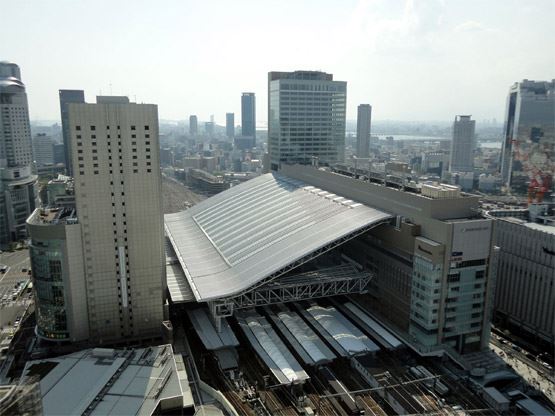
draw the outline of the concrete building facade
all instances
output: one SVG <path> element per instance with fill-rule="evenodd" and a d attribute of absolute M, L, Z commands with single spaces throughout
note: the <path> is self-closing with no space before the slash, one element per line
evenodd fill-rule
<path fill-rule="evenodd" d="M 356 153 L 357 157 L 362 158 L 368 158 L 369 156 L 370 145 L 371 125 L 371 113 L 372 109 L 371 105 L 367 104 L 359 104 L 357 111 L 357 146 Z"/>
<path fill-rule="evenodd" d="M 324 165 L 329 165 L 344 161 L 345 142 L 346 92 L 346 82 L 333 80 L 333 75 L 316 71 L 297 71 L 293 72 L 269 72 L 268 77 L 268 145 L 272 170 L 277 170 L 283 164 L 312 164 L 315 160 Z"/>
<path fill-rule="evenodd" d="M 518 333 L 538 343 L 554 346 L 555 342 L 555 261 L 555 218 L 552 204 L 531 204 L 528 210 L 499 210 L 489 211 L 488 215 L 496 219 L 495 230 L 495 244 L 500 247 L 498 274 L 495 301 L 495 319 L 498 325 Z"/>
<path fill-rule="evenodd" d="M 475 120 L 471 120 L 471 115 L 457 115 L 453 124 L 453 137 L 451 145 L 450 166 L 450 172 L 473 172 L 474 168 L 475 131 Z"/>
<path fill-rule="evenodd" d="M 97 97 L 97 104 L 68 104 L 68 118 L 74 171 L 76 205 L 82 236 L 90 338 L 100 343 L 126 338 L 159 337 L 163 313 L 165 279 L 159 150 L 157 105 L 130 103 L 127 97 Z"/>
<path fill-rule="evenodd" d="M 283 167 L 282 174 L 395 215 L 395 221 L 372 229 L 366 234 L 343 245 L 340 249 L 364 268 L 371 269 L 377 276 L 371 281 L 368 295 L 357 295 L 358 300 L 395 328 L 422 353 L 431 353 L 439 348 L 452 348 L 461 354 L 487 348 L 489 341 L 491 314 L 497 261 L 492 238 L 493 220 L 482 218 L 478 212 L 478 197 L 461 194 L 455 186 L 423 185 L 421 193 L 402 191 L 379 184 L 358 180 L 337 172 L 319 170 L 309 167 L 297 165 Z"/>
<path fill-rule="evenodd" d="M 32 174 L 31 169 L 33 161 L 33 156 L 27 97 L 25 87 L 21 79 L 20 69 L 16 64 L 7 62 L 0 62 L 0 209 L 0 247 L 4 247 L 13 242 L 26 237 L 25 219 L 33 212 L 37 204 L 38 193 L 36 187 L 37 176 Z"/>
<path fill-rule="evenodd" d="M 555 80 L 549 81 L 532 81 L 526 79 L 511 86 L 507 102 L 502 154 L 501 172 L 505 183 L 512 191 L 523 194 L 528 192 L 539 198 L 538 203 L 542 200 L 544 195 L 553 189 L 553 173 L 555 169 Z"/>

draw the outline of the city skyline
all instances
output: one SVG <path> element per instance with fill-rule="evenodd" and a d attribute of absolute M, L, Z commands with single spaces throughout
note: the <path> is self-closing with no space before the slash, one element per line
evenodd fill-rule
<path fill-rule="evenodd" d="M 315 11 L 311 4 L 296 5 L 300 12 L 292 16 L 282 4 L 261 5 L 239 2 L 230 10 L 221 3 L 183 5 L 175 3 L 163 10 L 150 3 L 135 9 L 125 2 L 110 5 L 111 14 L 105 15 L 105 7 L 93 7 L 81 1 L 61 8 L 50 2 L 31 2 L 15 7 L 7 3 L 4 7 L 10 18 L 0 30 L 3 36 L 15 40 L 0 46 L 0 59 L 17 62 L 26 72 L 31 120 L 58 120 L 57 89 L 83 88 L 89 98 L 103 94 L 127 95 L 138 102 L 158 103 L 161 119 L 184 120 L 191 114 L 198 114 L 201 121 L 216 113 L 216 122 L 223 124 L 226 112 L 240 113 L 238 94 L 242 91 L 254 91 L 259 97 L 257 124 L 264 125 L 267 119 L 265 80 L 268 72 L 305 69 L 333 73 L 351 85 L 346 119 L 356 119 L 356 106 L 362 102 L 373 102 L 375 120 L 450 120 L 453 114 L 471 113 L 478 120 L 495 118 L 502 123 L 507 91 L 512 83 L 525 79 L 548 80 L 552 78 L 553 57 L 540 48 L 529 48 L 534 44 L 546 44 L 555 34 L 549 21 L 554 4 L 544 1 L 522 6 L 515 2 L 497 2 L 481 5 L 432 2 L 409 2 L 355 1 L 337 5 L 325 3 Z M 231 65 L 240 40 L 254 33 L 257 55 L 251 64 Z M 97 58 L 86 63 L 67 52 L 81 48 L 84 43 Z M 301 46 L 290 48 L 289 38 L 301 39 L 311 34 L 311 51 Z M 41 27 L 41 39 L 29 36 L 24 23 Z M 125 13 L 129 18 L 114 25 L 112 20 Z M 307 13 L 317 13 L 312 22 L 301 18 Z M 233 32 L 228 29 L 230 15 L 234 19 Z M 175 53 L 177 47 L 189 50 L 187 54 Z M 147 35 L 142 29 L 146 24 L 153 30 Z M 277 24 L 282 21 L 287 22 L 287 31 Z M 154 21 L 166 21 L 165 25 L 150 25 Z M 75 34 L 58 41 L 65 32 Z M 201 25 L 208 17 L 212 25 Z M 83 19 L 71 18 L 79 12 Z M 206 91 L 218 91 L 217 97 Z M 49 82 L 42 82 L 45 72 Z"/>

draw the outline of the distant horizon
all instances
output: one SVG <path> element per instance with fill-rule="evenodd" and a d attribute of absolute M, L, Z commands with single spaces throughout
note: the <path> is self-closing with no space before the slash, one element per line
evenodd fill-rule
<path fill-rule="evenodd" d="M 454 120 L 418 120 L 384 119 L 378 119 L 376 120 L 372 120 L 372 124 L 392 123 L 407 124 L 426 124 L 433 125 L 434 123 L 439 124 L 451 125 Z M 35 119 L 31 118 L 29 122 L 38 124 L 43 123 L 49 123 L 49 125 L 56 124 L 56 123 L 61 124 L 61 119 Z M 159 117 L 159 122 L 172 123 L 183 123 L 187 125 L 189 124 L 188 118 L 180 119 L 175 119 Z M 494 119 L 495 119 L 495 126 L 503 126 L 504 122 L 496 119 L 495 118 L 479 120 L 472 118 L 476 121 L 477 125 L 486 122 L 491 126 Z M 210 122 L 210 118 L 204 119 L 198 118 L 199 127 L 202 127 L 202 123 Z M 257 123 L 257 129 L 261 127 L 267 127 L 266 122 L 258 120 Z M 357 122 L 356 118 L 352 119 L 347 118 L 345 123 L 355 123 Z M 216 120 L 215 125 L 219 127 L 225 127 L 225 121 L 219 124 Z M 235 126 L 240 126 L 240 123 L 236 123 Z M 236 120 L 237 118 L 237 114 L 235 114 Z M 192 115 L 197 115 L 193 113 Z"/>
<path fill-rule="evenodd" d="M 241 92 L 255 92 L 257 102 L 257 125 L 267 120 L 267 74 L 271 71 L 317 70 L 333 74 L 334 79 L 347 82 L 347 117 L 354 120 L 358 103 L 372 104 L 374 120 L 451 120 L 457 114 L 472 114 L 477 121 L 504 117 L 507 96 L 511 85 L 524 79 L 547 81 L 554 78 L 555 59 L 549 48 L 555 41 L 555 1 L 543 0 L 523 3 L 517 0 L 466 1 L 438 0 L 357 0 L 306 2 L 268 2 L 207 0 L 186 2 L 168 0 L 164 5 L 151 1 L 28 0 L 23 2 L 2 2 L 2 11 L 5 16 L 0 27 L 0 37 L 9 41 L 0 43 L 0 60 L 9 60 L 19 65 L 29 98 L 30 117 L 37 120 L 56 120 L 59 116 L 58 89 L 80 89 L 85 91 L 89 102 L 98 93 L 129 96 L 133 101 L 156 103 L 162 119 L 181 120 L 195 113 L 204 121 L 214 114 L 217 121 L 224 120 L 227 111 L 239 115 Z"/>

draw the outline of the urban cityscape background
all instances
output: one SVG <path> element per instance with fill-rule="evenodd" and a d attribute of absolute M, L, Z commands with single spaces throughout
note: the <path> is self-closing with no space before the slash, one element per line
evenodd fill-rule
<path fill-rule="evenodd" d="M 0 413 L 8 415 L 141 414 L 289 415 L 420 414 L 546 415 L 555 413 L 555 180 L 555 59 L 543 46 L 555 40 L 553 3 L 540 1 L 525 5 L 509 2 L 475 3 L 407 2 L 275 3 L 170 2 L 166 9 L 149 2 L 111 4 L 31 2 L 9 7 L 10 18 L 0 31 L 8 42 L 0 47 Z"/>

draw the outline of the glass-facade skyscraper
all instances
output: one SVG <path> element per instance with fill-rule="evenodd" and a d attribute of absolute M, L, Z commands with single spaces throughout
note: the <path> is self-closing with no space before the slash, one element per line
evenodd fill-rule
<path fill-rule="evenodd" d="M 226 113 L 226 136 L 229 138 L 233 138 L 235 135 L 234 117 L 234 113 Z"/>
<path fill-rule="evenodd" d="M 198 133 L 198 119 L 196 115 L 191 115 L 189 118 L 189 132 L 190 136 L 196 136 Z"/>
<path fill-rule="evenodd" d="M 357 111 L 357 129 L 356 156 L 360 158 L 369 158 L 370 131 L 371 133 L 371 113 L 372 109 L 371 105 L 367 104 L 359 104 Z"/>
<path fill-rule="evenodd" d="M 553 189 L 553 173 L 555 169 L 555 80 L 549 81 L 536 81 L 525 80 L 514 84 L 510 89 L 507 103 L 501 169 L 504 182 L 514 193 L 528 193 L 530 197 L 537 198 L 540 202 L 544 194 Z"/>
<path fill-rule="evenodd" d="M 253 148 L 255 144 L 256 134 L 256 109 L 255 94 L 253 93 L 246 92 L 242 94 L 241 101 L 241 118 L 242 136 L 247 137 L 253 137 Z"/>
<path fill-rule="evenodd" d="M 278 170 L 282 164 L 311 164 L 316 157 L 319 164 L 329 165 L 344 161 L 346 102 L 346 81 L 333 81 L 333 75 L 317 71 L 296 71 L 294 72 L 269 72 L 268 77 L 268 145 L 272 170 Z"/>
<path fill-rule="evenodd" d="M 69 176 L 73 176 L 73 173 L 71 157 L 71 143 L 69 138 L 68 115 L 68 103 L 85 103 L 84 90 L 59 90 L 59 96 L 62 127 L 62 132 L 64 148 L 64 163 L 66 168 L 66 172 Z"/>

